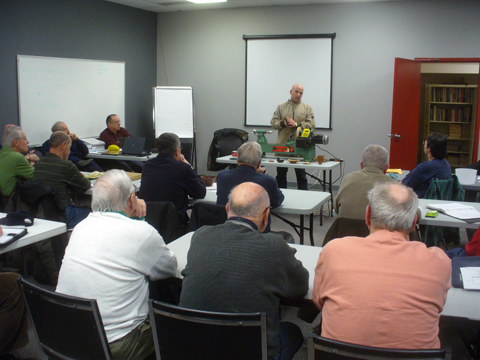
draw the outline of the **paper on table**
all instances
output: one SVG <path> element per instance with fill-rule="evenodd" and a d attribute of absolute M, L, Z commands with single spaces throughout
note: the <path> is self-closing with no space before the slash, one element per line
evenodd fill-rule
<path fill-rule="evenodd" d="M 460 269 L 462 277 L 464 289 L 471 290 L 480 290 L 480 267 L 462 267 Z"/>
<path fill-rule="evenodd" d="M 436 204 L 428 204 L 427 207 L 429 209 L 437 210 L 446 215 L 469 222 L 476 222 L 480 220 L 480 213 L 475 208 L 471 206 L 458 203 L 438 203 Z"/>

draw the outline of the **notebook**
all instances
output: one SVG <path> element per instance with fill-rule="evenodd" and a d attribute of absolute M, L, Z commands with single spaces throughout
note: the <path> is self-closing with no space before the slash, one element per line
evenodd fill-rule
<path fill-rule="evenodd" d="M 145 141 L 145 137 L 126 137 L 128 138 L 124 138 L 124 142 L 122 148 L 122 154 L 127 155 L 141 155 L 145 152 L 143 152 Z"/>

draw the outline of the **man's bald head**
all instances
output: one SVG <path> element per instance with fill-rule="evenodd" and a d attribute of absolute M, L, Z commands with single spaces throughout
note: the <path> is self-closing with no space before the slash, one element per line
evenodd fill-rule
<path fill-rule="evenodd" d="M 252 182 L 245 182 L 235 187 L 229 195 L 229 216 L 253 217 L 257 217 L 262 215 L 265 209 L 269 207 L 269 199 L 268 194 L 262 186 Z"/>
<path fill-rule="evenodd" d="M 291 100 L 296 103 L 299 103 L 301 100 L 303 95 L 304 89 L 302 85 L 300 84 L 296 84 L 294 85 L 293 85 L 291 90 L 290 91 L 291 96 Z"/>

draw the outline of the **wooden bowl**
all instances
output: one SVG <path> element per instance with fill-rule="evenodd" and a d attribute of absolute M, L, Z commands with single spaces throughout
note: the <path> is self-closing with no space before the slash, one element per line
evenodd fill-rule
<path fill-rule="evenodd" d="M 300 159 L 288 159 L 289 162 L 293 164 L 297 163 L 299 160 Z"/>
<path fill-rule="evenodd" d="M 203 175 L 205 176 L 201 176 L 201 178 L 205 186 L 212 186 L 216 178 L 216 176 L 211 176 Z"/>

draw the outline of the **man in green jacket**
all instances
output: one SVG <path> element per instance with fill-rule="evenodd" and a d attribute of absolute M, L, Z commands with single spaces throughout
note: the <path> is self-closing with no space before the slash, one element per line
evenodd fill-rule
<path fill-rule="evenodd" d="M 0 189 L 4 197 L 9 197 L 14 189 L 18 180 L 31 180 L 33 177 L 34 168 L 22 154 L 23 153 L 28 152 L 28 146 L 29 142 L 24 132 L 17 126 L 12 126 L 4 129 L 2 133 L 2 148 L 0 151 Z"/>
<path fill-rule="evenodd" d="M 291 98 L 288 101 L 277 106 L 270 123 L 274 129 L 278 130 L 278 134 L 277 143 L 282 144 L 286 144 L 289 139 L 295 140 L 298 133 L 300 133 L 305 129 L 314 130 L 316 126 L 312 107 L 308 104 L 301 101 L 303 95 L 304 89 L 301 84 L 295 84 L 290 91 Z M 304 190 L 308 190 L 308 183 L 304 169 L 295 168 L 298 189 Z M 277 167 L 277 183 L 280 188 L 287 188 L 287 176 L 288 168 Z"/>

